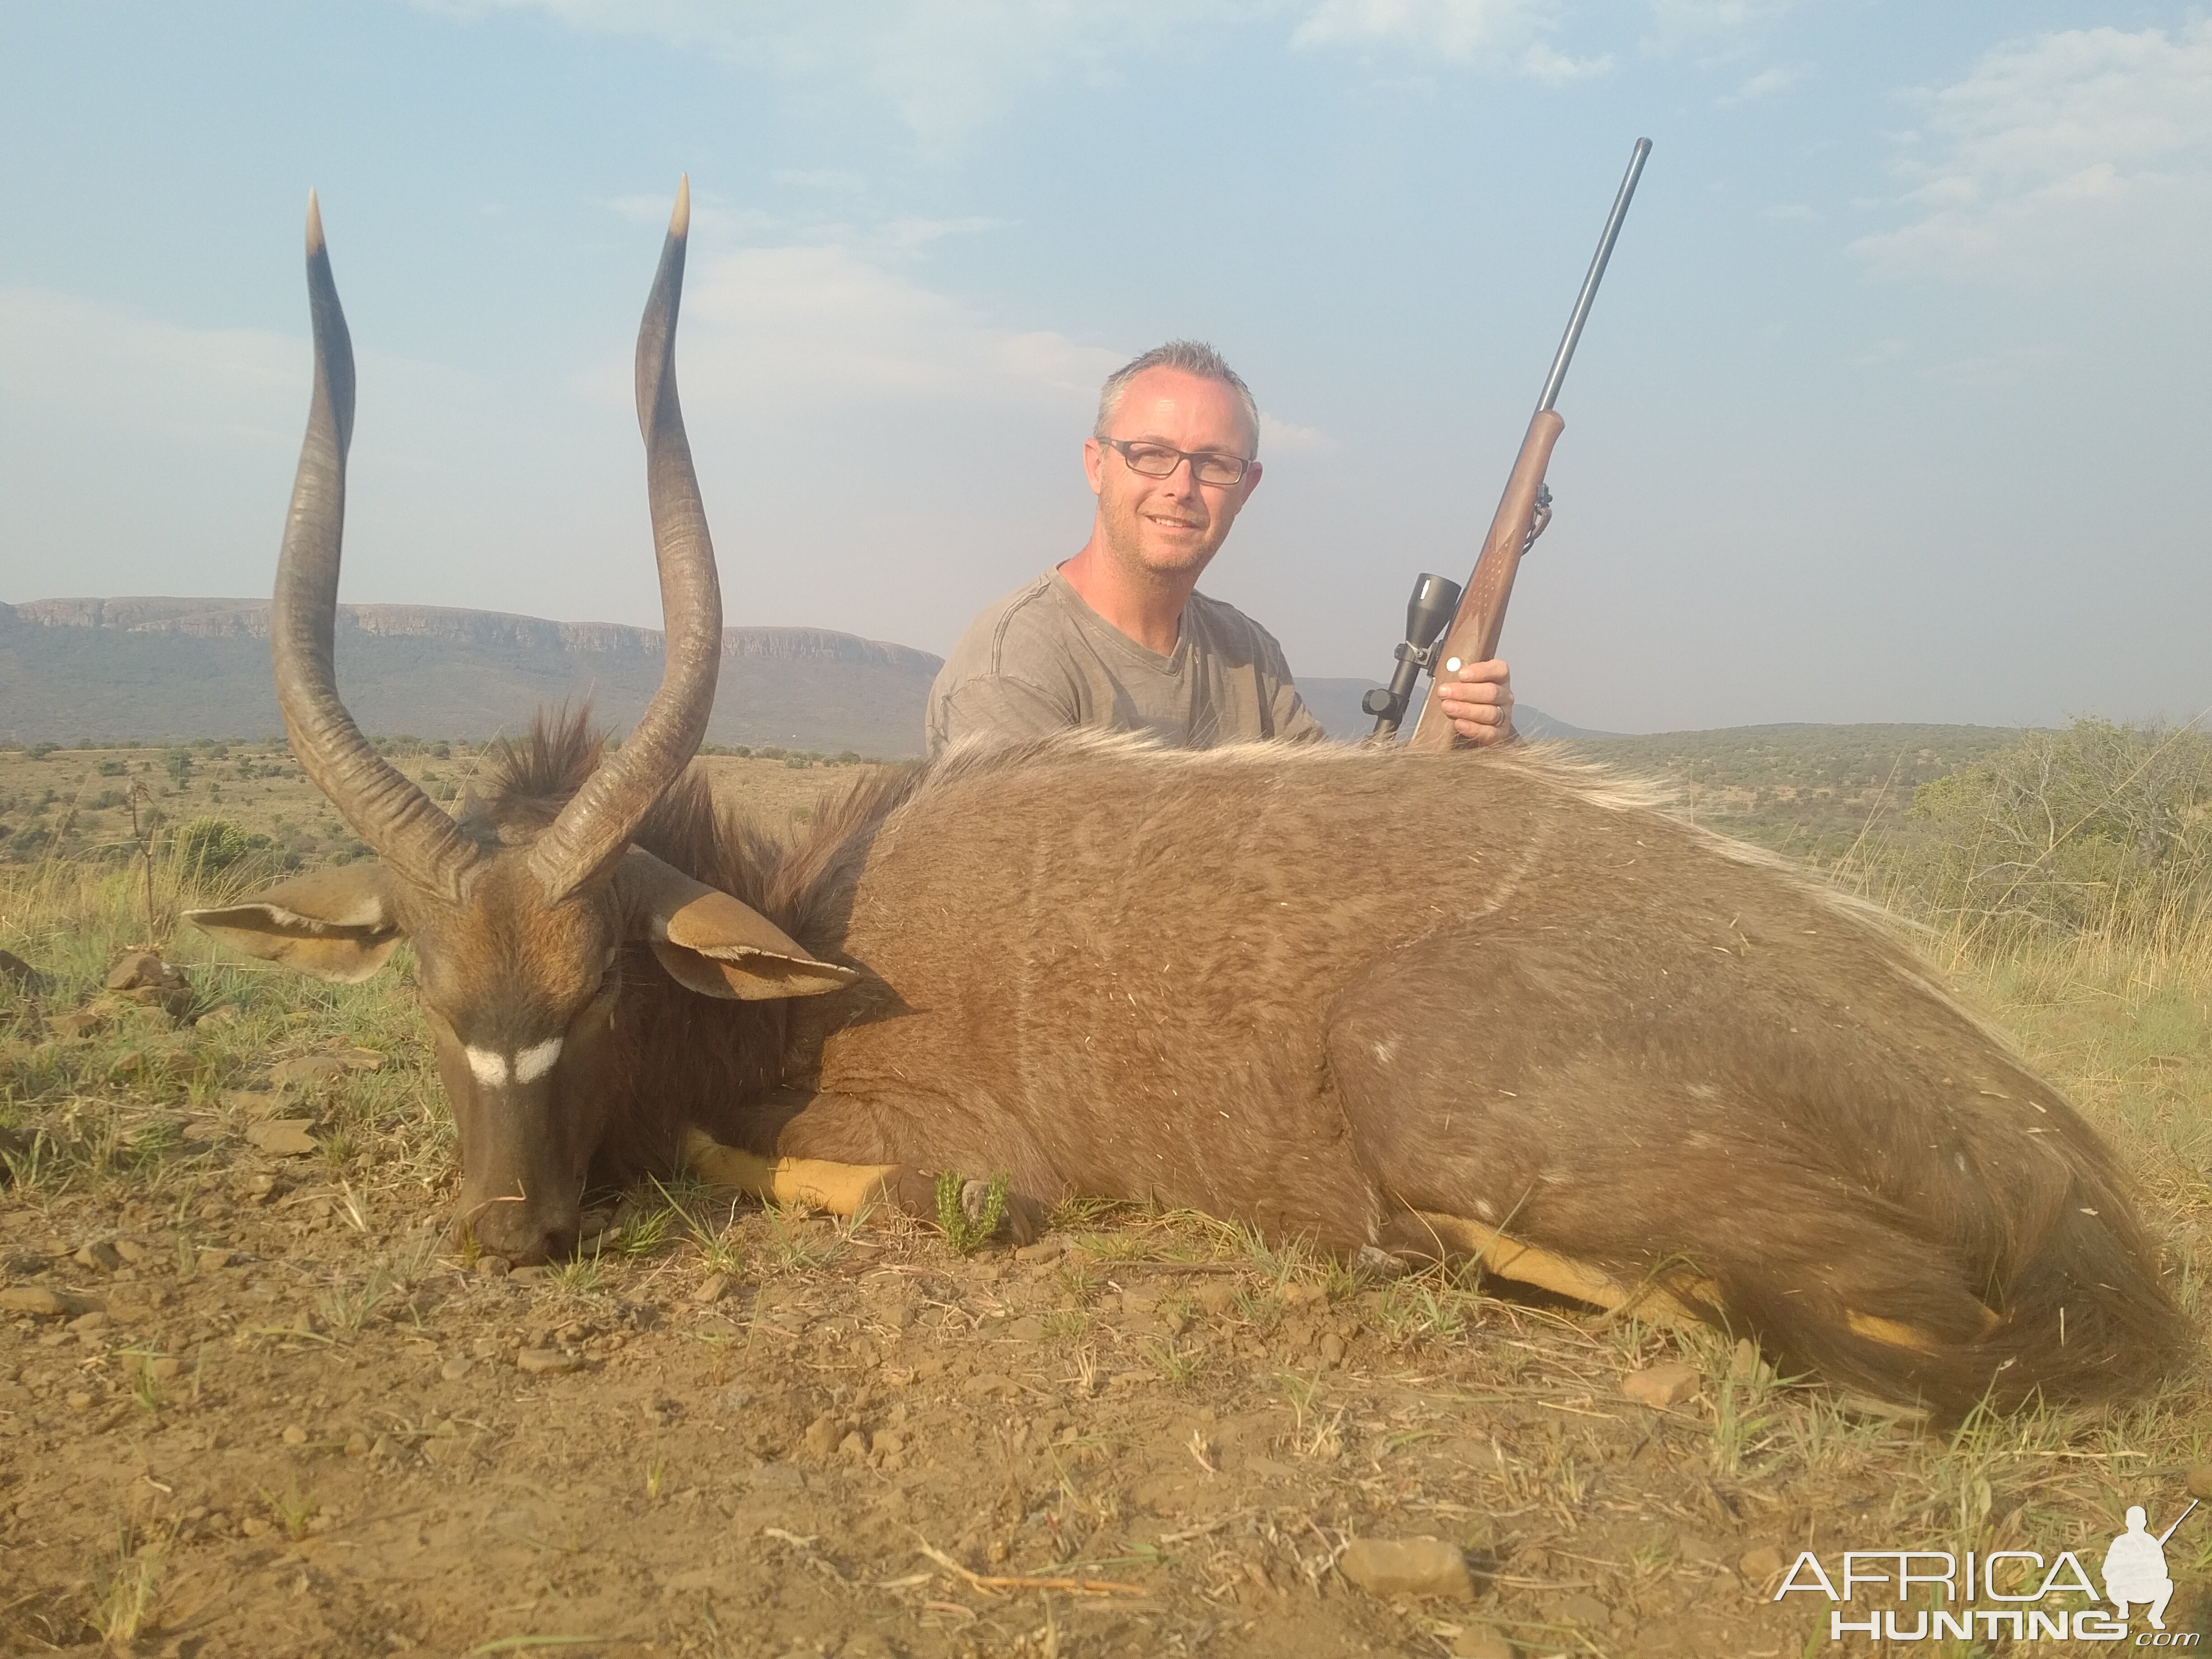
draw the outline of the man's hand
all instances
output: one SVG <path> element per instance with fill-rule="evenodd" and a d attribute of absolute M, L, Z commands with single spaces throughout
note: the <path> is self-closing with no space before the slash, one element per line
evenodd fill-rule
<path fill-rule="evenodd" d="M 1458 736 L 1480 747 L 1512 740 L 1516 736 L 1512 718 L 1513 700 L 1508 664 L 1500 659 L 1464 665 L 1455 678 L 1439 677 L 1435 692 Z"/>

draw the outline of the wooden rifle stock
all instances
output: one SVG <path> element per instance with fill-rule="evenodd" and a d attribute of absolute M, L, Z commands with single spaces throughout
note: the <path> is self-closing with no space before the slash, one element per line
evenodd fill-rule
<path fill-rule="evenodd" d="M 1534 414 L 1486 538 L 1455 613 L 1432 659 L 1436 667 L 1422 710 L 1407 744 L 1413 750 L 1449 750 L 1457 735 L 1436 693 L 1464 664 L 1487 661 L 1495 656 L 1513 583 L 1535 518 L 1538 494 L 1543 484 L 1552 452 L 1565 426 L 1562 417 L 1547 407 Z"/>

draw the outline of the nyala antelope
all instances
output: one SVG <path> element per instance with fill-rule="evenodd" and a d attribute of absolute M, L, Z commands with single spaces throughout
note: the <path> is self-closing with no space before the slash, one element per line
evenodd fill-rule
<path fill-rule="evenodd" d="M 708 723 L 721 641 L 720 594 L 672 366 L 689 210 L 680 192 L 640 334 L 635 377 L 668 646 L 664 684 L 619 751 L 605 756 L 580 719 L 541 722 L 452 817 L 377 755 L 340 703 L 331 660 L 354 363 L 313 198 L 307 235 L 316 381 L 273 597 L 275 678 L 294 752 L 379 860 L 315 872 L 192 920 L 228 945 L 332 981 L 362 981 L 412 939 L 422 1005 L 459 1131 L 461 1219 L 485 1249 L 527 1262 L 573 1249 L 585 1190 L 690 1158 L 711 1178 L 852 1208 L 873 1196 L 913 1205 L 935 1171 L 1010 1172 L 1024 1218 L 1073 1194 L 1188 1205 L 1333 1251 L 1474 1254 L 1494 1273 L 1600 1305 L 1698 1316 L 1754 1336 L 1783 1364 L 1938 1411 L 2140 1391 L 2171 1361 L 2182 1330 L 2110 1152 L 2057 1091 L 1946 994 L 1877 922 L 1762 855 L 1665 817 L 1638 790 L 1528 750 L 1427 755 L 1322 744 L 1163 752 L 1123 739 L 1080 736 L 873 775 L 787 838 L 717 809 L 690 763 Z"/>

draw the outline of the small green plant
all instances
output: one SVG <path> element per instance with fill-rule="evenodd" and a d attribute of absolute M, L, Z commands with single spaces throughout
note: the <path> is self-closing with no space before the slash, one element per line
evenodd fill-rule
<path fill-rule="evenodd" d="M 95 1566 L 91 1576 L 92 1625 L 103 1638 L 118 1649 L 127 1648 L 142 1632 L 150 1628 L 161 1567 L 160 1549 L 140 1541 L 127 1522 L 118 1527 L 112 1554 Z"/>
<path fill-rule="evenodd" d="M 149 1414 L 157 1414 L 167 1402 L 167 1393 L 161 1378 L 155 1374 L 153 1366 L 157 1355 L 143 1352 L 129 1352 L 131 1398 L 136 1405 Z"/>
<path fill-rule="evenodd" d="M 319 1508 L 319 1501 L 306 1489 L 301 1486 L 295 1476 L 283 1494 L 264 1489 L 262 1495 L 273 1519 L 283 1528 L 288 1536 L 295 1540 L 306 1536 L 309 1522 Z"/>
<path fill-rule="evenodd" d="M 317 1311 L 331 1329 L 356 1334 L 367 1325 L 387 1297 L 392 1287 L 382 1269 L 373 1271 L 366 1281 L 356 1288 L 337 1285 L 319 1297 Z"/>
<path fill-rule="evenodd" d="M 948 1170 L 939 1175 L 935 1187 L 936 1220 L 949 1246 L 959 1255 L 969 1255 L 995 1237 L 1006 1219 L 1011 1179 L 1009 1173 L 995 1173 L 986 1184 L 975 1213 L 971 1217 L 966 1201 L 967 1181 L 957 1171 Z"/>

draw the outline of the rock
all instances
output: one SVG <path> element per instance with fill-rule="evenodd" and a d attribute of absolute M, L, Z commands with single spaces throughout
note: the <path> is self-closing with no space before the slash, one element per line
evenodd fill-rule
<path fill-rule="evenodd" d="M 1333 1330 L 1323 1334 L 1318 1345 L 1319 1355 L 1326 1365 L 1334 1366 L 1342 1363 L 1346 1354 L 1346 1345 L 1341 1336 Z"/>
<path fill-rule="evenodd" d="M 256 1516 L 247 1516 L 240 1522 L 240 1532 L 247 1538 L 255 1538 L 264 1534 L 271 1529 L 271 1522 L 265 1519 Z"/>
<path fill-rule="evenodd" d="M 115 1273 L 124 1265 L 124 1259 L 112 1243 L 100 1242 L 85 1245 L 77 1251 L 73 1258 L 80 1266 L 106 1273 Z"/>
<path fill-rule="evenodd" d="M 728 1275 L 717 1273 L 708 1275 L 695 1290 L 691 1299 L 696 1304 L 711 1304 L 724 1299 L 730 1292 L 732 1282 Z"/>
<path fill-rule="evenodd" d="M 225 1127 L 220 1121 L 211 1119 L 203 1119 L 188 1123 L 181 1132 L 181 1140 L 191 1144 L 204 1144 L 221 1139 L 226 1133 Z"/>
<path fill-rule="evenodd" d="M 1603 1626 L 1609 1622 L 1612 1610 L 1602 1601 L 1586 1593 L 1577 1593 L 1567 1597 L 1561 1606 L 1561 1612 L 1568 1619 L 1577 1624 L 1586 1626 Z"/>
<path fill-rule="evenodd" d="M 308 1437 L 304 1426 L 295 1425 L 286 1427 L 282 1432 L 282 1438 L 284 1443 L 295 1446 L 306 1443 Z"/>
<path fill-rule="evenodd" d="M 1462 1630 L 1454 1640 L 1451 1650 L 1455 1659 L 1516 1659 L 1516 1651 L 1510 1642 L 1494 1630 L 1482 1626 L 1473 1626 Z"/>
<path fill-rule="evenodd" d="M 118 1238 L 112 1242 L 112 1247 L 122 1261 L 138 1266 L 155 1259 L 157 1253 L 140 1242 L 127 1238 Z"/>
<path fill-rule="evenodd" d="M 1217 1317 L 1225 1316 L 1235 1309 L 1238 1289 L 1232 1281 L 1215 1279 L 1203 1281 L 1192 1290 L 1192 1300 L 1208 1315 Z"/>
<path fill-rule="evenodd" d="M 238 1264 L 241 1259 L 237 1253 L 220 1247 L 204 1247 L 198 1253 L 197 1263 L 198 1270 L 202 1273 L 218 1271 Z"/>
<path fill-rule="evenodd" d="M 1006 1336 L 1012 1340 L 1033 1343 L 1043 1340 L 1048 1334 L 1043 1320 L 1033 1316 L 1024 1316 L 1009 1322 L 1004 1328 Z"/>
<path fill-rule="evenodd" d="M 277 1088 L 309 1088 L 326 1084 L 344 1075 L 348 1068 L 343 1060 L 331 1054 L 312 1054 L 284 1060 L 273 1065 L 270 1071 L 270 1082 Z"/>
<path fill-rule="evenodd" d="M 448 1382 L 459 1381 L 472 1369 L 475 1362 L 466 1356 L 455 1356 L 446 1360 L 440 1368 L 439 1375 L 442 1380 Z"/>
<path fill-rule="evenodd" d="M 263 1118 L 273 1115 L 287 1103 L 287 1097 L 281 1091 L 256 1089 L 224 1091 L 220 1097 L 220 1103 L 225 1109 L 239 1112 L 251 1118 Z"/>
<path fill-rule="evenodd" d="M 20 957 L 6 951 L 0 951 L 0 980 L 25 995 L 43 995 L 52 988 L 53 981 L 51 976 L 37 969 Z"/>
<path fill-rule="evenodd" d="M 541 1263 L 513 1267 L 508 1275 L 512 1280 L 524 1284 L 532 1284 L 549 1280 L 552 1276 L 552 1269 L 548 1266 Z"/>
<path fill-rule="evenodd" d="M 847 1431 L 843 1421 L 831 1415 L 823 1414 L 812 1421 L 802 1435 L 802 1444 L 807 1454 L 824 1459 L 832 1455 L 844 1438 Z"/>
<path fill-rule="evenodd" d="M 287 1118 L 269 1118 L 249 1125 L 246 1132 L 248 1142 L 266 1155 L 276 1157 L 310 1156 L 319 1149 L 310 1133 L 312 1120 Z"/>
<path fill-rule="evenodd" d="M 875 1432 L 870 1438 L 870 1449 L 876 1455 L 885 1458 L 899 1456 L 904 1452 L 906 1443 L 902 1436 L 895 1431 L 883 1430 Z"/>
<path fill-rule="evenodd" d="M 1060 1257 L 1065 1248 L 1063 1241 L 1057 1237 L 1049 1236 L 1034 1243 L 1019 1247 L 1013 1251 L 1014 1259 L 1020 1262 L 1047 1262 Z"/>
<path fill-rule="evenodd" d="M 1781 1571 L 1784 1561 L 1780 1551 L 1772 1546 L 1761 1546 L 1745 1552 L 1737 1563 L 1738 1571 L 1747 1581 L 1755 1587 L 1762 1585 Z"/>
<path fill-rule="evenodd" d="M 868 1452 L 868 1439 L 865 1434 L 856 1430 L 845 1435 L 839 1443 L 837 1449 L 839 1455 L 850 1462 L 865 1462 Z"/>
<path fill-rule="evenodd" d="M 582 1358 L 551 1349 L 526 1348 L 519 1352 L 516 1357 L 517 1368 L 526 1374 L 545 1376 L 567 1374 L 583 1369 Z"/>
<path fill-rule="evenodd" d="M 170 991 L 184 988 L 185 981 L 180 972 L 152 951 L 127 951 L 111 966 L 105 981 L 107 989 L 118 992 L 143 990 Z"/>
<path fill-rule="evenodd" d="M 356 1431 L 349 1437 L 344 1447 L 345 1455 L 367 1457 L 372 1448 L 372 1443 L 363 1431 Z"/>
<path fill-rule="evenodd" d="M 2189 1468 L 2186 1476 L 2186 1487 L 2191 1496 L 2200 1499 L 2212 1500 L 2212 1465 L 2198 1465 Z"/>
<path fill-rule="evenodd" d="M 378 1071 L 385 1065 L 386 1057 L 382 1052 L 360 1048 L 337 1050 L 332 1056 L 346 1069 L 351 1071 Z"/>
<path fill-rule="evenodd" d="M 88 1392 L 73 1391 L 65 1395 L 65 1403 L 70 1410 L 80 1412 L 88 1410 L 93 1403 L 93 1397 Z"/>
<path fill-rule="evenodd" d="M 111 1322 L 109 1314 L 103 1310 L 94 1310 L 78 1316 L 68 1321 L 68 1328 L 82 1333 L 97 1331 L 105 1328 Z"/>
<path fill-rule="evenodd" d="M 0 1311 L 38 1317 L 72 1316 L 99 1310 L 100 1304 L 95 1300 L 40 1286 L 21 1285 L 0 1289 Z"/>
<path fill-rule="evenodd" d="M 109 1022 L 109 1015 L 104 1011 L 87 1007 L 46 1017 L 46 1024 L 50 1033 L 57 1038 L 66 1041 L 77 1041 L 91 1036 L 104 1029 Z"/>
<path fill-rule="evenodd" d="M 1426 1536 L 1405 1539 L 1355 1539 L 1338 1560 L 1338 1569 L 1350 1583 L 1374 1595 L 1413 1595 L 1472 1601 L 1474 1591 L 1462 1553 L 1457 1546 L 1439 1539 Z"/>
<path fill-rule="evenodd" d="M 1686 1364 L 1668 1364 L 1629 1373 L 1622 1378 L 1621 1389 L 1626 1397 L 1656 1408 L 1664 1409 L 1696 1395 L 1702 1381 L 1699 1371 Z"/>
<path fill-rule="evenodd" d="M 480 1275 L 490 1277 L 505 1277 L 513 1271 L 512 1263 L 503 1256 L 488 1254 L 478 1257 L 475 1266 L 475 1272 Z"/>
<path fill-rule="evenodd" d="M 181 1360 L 173 1356 L 162 1356 L 148 1362 L 147 1369 L 155 1378 L 166 1381 L 174 1379 L 181 1374 L 183 1367 Z"/>

